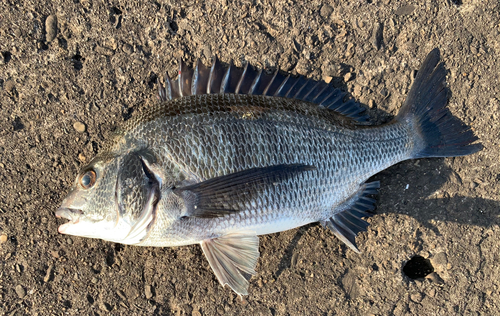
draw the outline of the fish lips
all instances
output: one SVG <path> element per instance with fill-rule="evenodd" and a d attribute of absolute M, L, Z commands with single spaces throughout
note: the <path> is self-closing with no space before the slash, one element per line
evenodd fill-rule
<path fill-rule="evenodd" d="M 67 227 L 72 224 L 76 224 L 79 222 L 80 218 L 83 214 L 82 210 L 67 208 L 61 207 L 55 212 L 55 216 L 58 218 L 64 218 L 70 220 L 70 222 L 64 224 L 59 227 L 58 230 L 60 233 L 64 233 Z"/>

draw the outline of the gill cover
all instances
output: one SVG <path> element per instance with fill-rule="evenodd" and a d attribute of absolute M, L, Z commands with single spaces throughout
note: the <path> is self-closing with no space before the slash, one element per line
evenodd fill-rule
<path fill-rule="evenodd" d="M 160 196 L 160 184 L 156 177 L 149 167 L 156 162 L 153 154 L 147 151 L 128 153 L 121 161 L 116 184 L 115 194 L 119 220 L 118 223 L 123 222 L 130 228 L 129 232 L 123 239 L 119 240 L 120 243 L 129 244 L 135 244 L 140 242 L 143 238 L 147 236 L 150 226 L 154 223 L 154 219 L 156 215 L 156 209 Z"/>

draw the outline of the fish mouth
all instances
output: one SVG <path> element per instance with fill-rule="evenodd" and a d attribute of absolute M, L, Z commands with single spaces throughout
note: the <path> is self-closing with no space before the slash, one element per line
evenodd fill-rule
<path fill-rule="evenodd" d="M 58 218 L 64 218 L 70 220 L 70 221 L 60 226 L 58 230 L 60 233 L 64 233 L 67 227 L 72 224 L 76 224 L 79 222 L 80 218 L 83 214 L 83 211 L 82 211 L 78 209 L 65 208 L 61 207 L 55 212 L 55 216 Z"/>

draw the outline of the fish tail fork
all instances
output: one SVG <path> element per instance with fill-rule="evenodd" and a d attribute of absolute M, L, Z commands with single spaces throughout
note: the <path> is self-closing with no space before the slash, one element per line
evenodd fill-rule
<path fill-rule="evenodd" d="M 447 107 L 448 99 L 445 77 L 446 73 L 444 66 L 440 59 L 440 50 L 436 48 L 429 53 L 418 72 L 411 89 L 403 106 L 396 118 L 398 122 L 411 125 L 415 129 L 414 150 L 411 158 L 465 156 L 480 151 L 483 146 L 479 143 L 473 143 L 478 139 L 470 128 L 459 119 L 453 116 Z"/>

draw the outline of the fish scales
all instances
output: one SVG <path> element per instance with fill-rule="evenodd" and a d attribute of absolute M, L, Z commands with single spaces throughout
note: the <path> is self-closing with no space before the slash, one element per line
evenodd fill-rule
<path fill-rule="evenodd" d="M 171 228 L 185 243 L 195 243 L 207 238 L 206 233 L 207 229 L 216 237 L 234 229 L 248 229 L 257 231 L 258 235 L 281 231 L 321 220 L 333 212 L 334 208 L 347 198 L 360 183 L 372 175 L 409 156 L 412 142 L 404 125 L 393 124 L 381 127 L 343 127 L 299 113 L 294 107 L 312 106 L 303 102 L 259 96 L 218 94 L 182 98 L 187 110 L 202 107 L 213 108 L 184 114 L 190 118 L 177 116 L 170 119 L 163 117 L 150 121 L 145 125 L 129 131 L 130 137 L 136 139 L 146 147 L 158 149 L 157 156 L 168 157 L 168 168 L 178 168 L 198 181 L 226 175 L 243 170 L 281 164 L 303 164 L 316 166 L 316 170 L 298 175 L 260 195 L 254 205 L 243 208 L 247 211 L 211 220 L 194 218 L 187 227 L 182 223 L 185 232 Z M 223 112 L 223 108 L 240 107 L 264 103 L 271 113 L 252 113 L 252 118 L 247 118 L 238 111 Z M 141 244 L 156 246 L 175 246 L 161 235 L 166 232 L 165 227 L 155 227 L 156 233 Z M 193 231 L 199 231 L 198 240 L 193 238 Z M 278 225 L 291 218 L 288 224 Z M 262 208 L 258 206 L 272 205 L 273 207 Z M 290 103 L 285 107 L 281 103 Z M 162 212 L 160 203 L 158 212 Z M 167 137 L 156 137 L 160 134 Z"/>
<path fill-rule="evenodd" d="M 447 108 L 446 72 L 440 60 L 439 50 L 435 49 L 426 58 L 398 115 L 389 123 L 378 126 L 367 125 L 364 109 L 352 100 L 344 101 L 345 93 L 326 84 L 274 73 L 270 75 L 247 66 L 241 70 L 231 65 L 227 69 L 216 59 L 210 68 L 198 62 L 193 70 L 180 61 L 178 80 L 172 80 L 167 76 L 164 85 L 158 85 L 161 103 L 128 120 L 97 156 L 79 172 L 71 190 L 55 214 L 70 221 L 58 227 L 60 233 L 101 239 L 126 244 L 145 246 L 177 246 L 199 243 L 216 277 L 222 285 L 227 285 L 239 295 L 247 295 L 250 277 L 254 275 L 259 253 L 258 235 L 282 231 L 318 221 L 355 252 L 359 252 L 354 241 L 357 234 L 367 229 L 366 217 L 372 216 L 376 201 L 371 196 L 377 193 L 379 182 L 366 182 L 371 176 L 403 160 L 427 157 L 463 156 L 479 151 L 482 147 L 469 127 L 453 116 Z"/>

